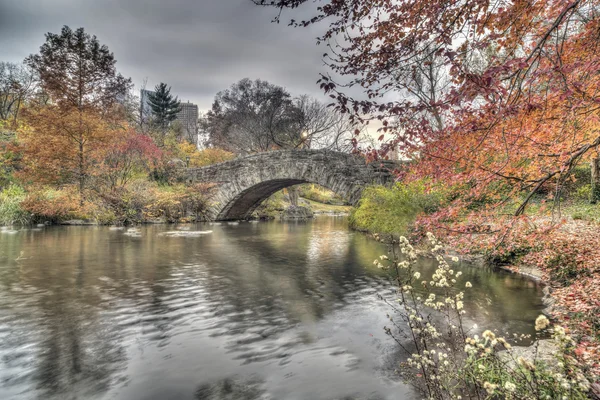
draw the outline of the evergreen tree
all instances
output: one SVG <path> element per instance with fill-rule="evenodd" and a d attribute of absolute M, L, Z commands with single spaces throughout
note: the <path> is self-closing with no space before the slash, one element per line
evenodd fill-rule
<path fill-rule="evenodd" d="M 176 119 L 177 115 L 181 110 L 180 102 L 177 97 L 173 97 L 170 92 L 171 88 L 164 83 L 160 83 L 155 88 L 155 92 L 148 94 L 149 105 L 153 116 L 153 122 L 162 132 L 164 134 L 171 123 Z"/>

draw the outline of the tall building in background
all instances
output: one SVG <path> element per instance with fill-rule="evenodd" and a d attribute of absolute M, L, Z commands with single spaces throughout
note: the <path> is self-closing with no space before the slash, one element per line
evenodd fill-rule
<path fill-rule="evenodd" d="M 199 115 L 198 106 L 192 103 L 188 102 L 181 102 L 180 106 L 181 110 L 177 115 L 177 119 L 175 119 L 181 123 L 183 129 L 183 133 L 187 139 L 197 144 L 198 138 L 198 133 L 197 135 L 198 127 L 198 119 Z"/>
<path fill-rule="evenodd" d="M 156 92 L 144 89 L 140 89 L 140 111 L 141 115 L 140 116 L 143 122 L 148 122 L 152 115 L 152 111 L 150 105 L 149 98 L 149 94 L 154 94 Z"/>

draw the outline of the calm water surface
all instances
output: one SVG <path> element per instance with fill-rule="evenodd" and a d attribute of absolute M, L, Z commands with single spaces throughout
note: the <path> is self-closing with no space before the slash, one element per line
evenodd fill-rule
<path fill-rule="evenodd" d="M 391 295 L 391 288 L 384 273 L 373 266 L 372 260 L 386 251 L 384 246 L 348 229 L 345 218 L 321 217 L 310 223 L 241 223 L 237 225 L 143 226 L 138 237 L 104 227 L 53 227 L 0 234 L 0 399 L 229 399 L 412 399 L 410 390 L 395 378 L 394 370 L 402 356 L 383 332 L 388 309 L 375 294 Z M 528 332 L 541 307 L 541 289 L 531 282 L 513 275 L 463 266 L 464 278 L 474 284 L 465 301 L 470 322 L 504 331 Z M 164 233 L 178 229 L 213 230 L 210 234 L 193 237 L 173 237 Z M 425 260 L 421 265 L 424 276 L 431 275 L 433 266 Z"/>

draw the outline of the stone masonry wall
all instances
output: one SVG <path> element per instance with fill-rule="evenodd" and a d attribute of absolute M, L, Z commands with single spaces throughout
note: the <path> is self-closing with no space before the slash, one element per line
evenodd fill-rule
<path fill-rule="evenodd" d="M 191 168 L 186 171 L 184 179 L 188 182 L 211 182 L 217 184 L 210 213 L 211 218 L 217 220 L 243 219 L 252 212 L 259 204 L 273 193 L 286 187 L 306 182 L 318 184 L 339 194 L 353 204 L 359 200 L 362 191 L 367 184 L 385 184 L 393 181 L 392 171 L 397 165 L 392 162 L 386 161 L 367 164 L 363 158 L 348 154 L 324 150 L 288 150 L 261 153 L 202 168 Z"/>

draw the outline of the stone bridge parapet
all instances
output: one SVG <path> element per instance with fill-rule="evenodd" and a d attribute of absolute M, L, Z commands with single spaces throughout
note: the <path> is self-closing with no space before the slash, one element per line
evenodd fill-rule
<path fill-rule="evenodd" d="M 343 197 L 351 204 L 356 204 L 360 198 L 362 191 L 367 185 L 392 183 L 394 179 L 392 172 L 399 165 L 391 161 L 378 161 L 367 163 L 364 158 L 354 155 L 326 150 L 282 150 L 255 154 L 237 158 L 233 160 L 201 168 L 188 168 L 184 174 L 184 178 L 187 183 L 204 182 L 216 183 L 216 187 L 208 217 L 212 220 L 232 220 L 245 219 L 266 199 L 274 193 L 286 187 L 304 183 L 315 183 L 331 190 Z"/>

